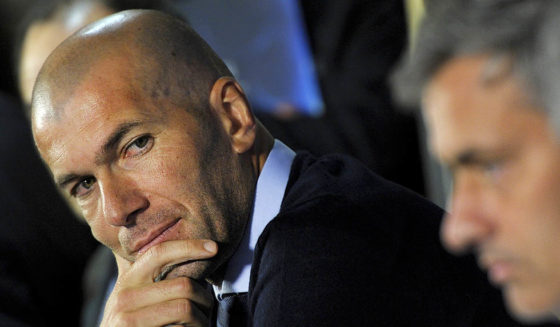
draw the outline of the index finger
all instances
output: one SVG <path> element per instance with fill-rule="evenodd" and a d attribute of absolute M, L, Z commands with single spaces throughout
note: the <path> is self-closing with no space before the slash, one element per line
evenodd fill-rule
<path fill-rule="evenodd" d="M 198 240 L 190 239 L 188 240 L 177 240 L 162 242 L 152 247 L 140 256 L 137 259 L 132 265 L 130 270 L 127 273 L 127 283 L 138 284 L 150 283 L 154 281 L 159 274 L 166 271 L 166 267 L 170 267 L 190 261 L 212 258 L 217 252 L 217 247 L 216 243 L 210 240 Z"/>

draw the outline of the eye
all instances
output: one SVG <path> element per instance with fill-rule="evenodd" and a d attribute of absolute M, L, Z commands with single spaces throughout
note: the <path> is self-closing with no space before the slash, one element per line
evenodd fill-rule
<path fill-rule="evenodd" d="M 71 195 L 74 197 L 80 197 L 85 195 L 88 194 L 91 189 L 96 181 L 97 180 L 93 177 L 86 177 L 76 184 L 71 191 Z"/>
<path fill-rule="evenodd" d="M 490 181 L 491 183 L 495 183 L 499 182 L 504 172 L 504 163 L 501 161 L 494 161 L 486 163 L 481 167 L 484 175 L 487 181 Z"/>
<path fill-rule="evenodd" d="M 149 135 L 144 135 L 139 137 L 133 141 L 126 147 L 124 158 L 131 157 L 135 157 L 141 155 L 150 150 L 153 144 L 153 137 Z"/>

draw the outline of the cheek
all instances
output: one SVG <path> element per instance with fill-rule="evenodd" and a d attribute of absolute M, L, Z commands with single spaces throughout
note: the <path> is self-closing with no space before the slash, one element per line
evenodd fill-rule
<path fill-rule="evenodd" d="M 175 146 L 160 146 L 155 153 L 154 152 L 144 164 L 155 175 L 159 175 L 166 178 L 186 177 L 199 169 L 198 165 L 199 155 L 190 145 L 184 144 L 180 144 Z"/>
<path fill-rule="evenodd" d="M 551 176 L 551 174 L 544 174 L 540 180 L 535 180 L 533 184 L 528 186 L 525 195 L 525 206 L 519 209 L 525 217 L 524 225 L 526 233 L 531 232 L 529 241 L 534 244 L 538 244 L 542 247 L 534 249 L 534 255 L 537 256 L 548 254 L 553 256 L 546 261 L 560 261 L 555 258 L 560 258 L 556 253 L 558 248 L 560 248 L 560 239 L 558 236 L 560 233 L 560 180 L 559 176 Z"/>
<path fill-rule="evenodd" d="M 560 158 L 556 155 L 550 155 L 550 151 L 536 151 L 527 155 L 523 170 L 518 177 L 519 180 L 516 186 L 517 193 L 516 194 L 518 210 L 526 216 L 526 222 L 527 228 L 539 229 L 541 226 L 546 228 L 550 234 L 560 234 Z"/>
<path fill-rule="evenodd" d="M 148 159 L 140 163 L 136 166 L 135 173 L 138 187 L 151 196 L 160 198 L 164 198 L 173 202 L 179 202 L 184 205 L 191 203 L 197 199 L 200 195 L 202 190 L 200 178 L 200 168 L 197 163 L 198 158 L 196 154 L 186 151 L 184 147 L 166 147 L 159 150 Z"/>
<path fill-rule="evenodd" d="M 90 226 L 92 234 L 96 240 L 113 250 L 118 249 L 120 245 L 118 237 L 118 228 L 113 227 L 98 221 L 94 221 L 96 222 L 90 223 Z"/>
<path fill-rule="evenodd" d="M 510 191 L 507 206 L 504 206 L 502 216 L 508 219 L 507 224 L 502 225 L 505 231 L 509 236 L 519 252 L 524 254 L 526 260 L 532 262 L 532 272 L 540 275 L 539 279 L 543 280 L 552 274 L 560 275 L 560 258 L 557 254 L 557 250 L 560 246 L 560 200 L 560 162 L 550 156 L 545 156 L 538 152 L 534 152 L 524 155 L 525 160 L 520 170 L 516 174 L 516 183 L 509 188 Z"/>

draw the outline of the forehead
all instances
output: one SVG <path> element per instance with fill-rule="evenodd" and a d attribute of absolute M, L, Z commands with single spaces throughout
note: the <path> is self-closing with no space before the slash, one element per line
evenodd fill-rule
<path fill-rule="evenodd" d="M 95 146 L 115 128 L 123 123 L 136 122 L 152 122 L 165 120 L 168 111 L 166 107 L 168 102 L 157 101 L 141 88 L 126 60 L 122 60 L 117 58 L 100 62 L 87 72 L 83 78 L 69 90 L 55 90 L 45 89 L 44 92 L 49 94 L 37 106 L 33 121 L 34 132 L 37 145 L 42 155 L 49 165 L 54 161 L 64 156 L 63 153 L 71 152 L 70 147 L 78 148 L 82 145 Z"/>
<path fill-rule="evenodd" d="M 521 81 L 510 72 L 500 74 L 495 78 L 486 78 L 490 63 L 488 55 L 458 57 L 451 60 L 440 68 L 429 82 L 425 90 L 423 100 L 423 114 L 428 127 L 430 142 L 433 151 L 440 156 L 454 156 L 455 152 L 469 148 L 491 148 L 506 141 L 512 142 L 524 135 L 519 132 L 529 132 L 534 121 L 530 117 L 537 116 L 544 117 L 542 111 L 529 101 L 528 94 Z"/>

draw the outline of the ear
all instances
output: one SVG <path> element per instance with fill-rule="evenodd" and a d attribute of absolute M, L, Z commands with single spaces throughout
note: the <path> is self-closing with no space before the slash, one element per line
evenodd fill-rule
<path fill-rule="evenodd" d="M 214 84 L 210 93 L 210 105 L 218 115 L 223 127 L 230 138 L 234 151 L 239 154 L 244 153 L 251 149 L 255 141 L 256 131 L 256 125 L 255 120 L 244 92 L 240 85 L 231 77 L 220 77 Z"/>

